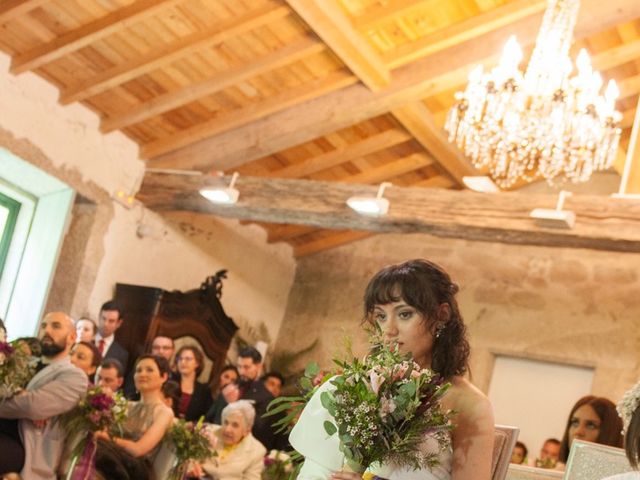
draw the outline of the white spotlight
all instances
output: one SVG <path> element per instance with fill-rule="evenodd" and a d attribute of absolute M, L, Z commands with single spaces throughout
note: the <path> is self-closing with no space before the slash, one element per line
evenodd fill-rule
<path fill-rule="evenodd" d="M 389 207 L 389 203 L 388 199 L 382 197 L 383 192 L 387 186 L 391 186 L 391 183 L 387 182 L 383 182 L 380 186 L 378 191 L 376 197 L 359 197 L 357 196 L 351 197 L 346 201 L 347 205 L 359 214 L 370 216 L 384 216 L 388 211 Z"/>
<path fill-rule="evenodd" d="M 575 224 L 576 216 L 574 212 L 562 209 L 564 202 L 566 196 L 570 196 L 572 192 L 560 191 L 556 209 L 535 209 L 530 212 L 530 216 L 539 226 L 551 228 L 558 228 L 569 229 L 573 228 Z"/>
<path fill-rule="evenodd" d="M 204 188 L 199 190 L 199 193 L 208 200 L 213 203 L 220 204 L 235 204 L 237 201 L 239 196 L 239 192 L 234 186 L 239 175 L 238 172 L 234 172 L 230 182 L 229 187 L 223 188 Z"/>

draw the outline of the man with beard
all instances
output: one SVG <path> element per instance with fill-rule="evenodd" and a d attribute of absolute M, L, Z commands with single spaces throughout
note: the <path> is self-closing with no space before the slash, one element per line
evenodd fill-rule
<path fill-rule="evenodd" d="M 274 433 L 277 428 L 272 427 L 272 423 L 278 421 L 279 416 L 271 416 L 263 419 L 262 416 L 266 411 L 268 405 L 274 398 L 259 379 L 262 367 L 262 356 L 258 350 L 253 347 L 245 347 L 239 352 L 236 366 L 238 370 L 239 376 L 238 386 L 241 399 L 252 400 L 256 411 L 256 416 L 252 432 L 255 437 L 266 447 L 269 452 L 272 448 L 280 450 L 285 449 L 287 442 L 286 435 Z"/>
<path fill-rule="evenodd" d="M 79 369 L 70 363 L 69 353 L 76 340 L 76 331 L 72 319 L 62 311 L 46 314 L 41 324 L 38 337 L 42 346 L 42 363 L 46 365 L 31 380 L 24 391 L 10 399 L 0 403 L 0 418 L 9 419 L 17 419 L 25 454 L 24 465 L 21 472 L 22 478 L 32 480 L 54 480 L 63 450 L 65 437 L 55 417 L 72 409 L 86 392 L 88 384 L 87 376 Z M 0 472 L 4 462 L 9 460 L 0 455 Z"/>

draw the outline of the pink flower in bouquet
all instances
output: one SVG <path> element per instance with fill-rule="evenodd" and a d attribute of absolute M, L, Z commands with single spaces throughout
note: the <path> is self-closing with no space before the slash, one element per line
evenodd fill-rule
<path fill-rule="evenodd" d="M 91 408 L 95 409 L 99 411 L 105 411 L 109 410 L 114 406 L 115 402 L 113 398 L 109 395 L 105 393 L 98 393 L 90 399 L 89 405 L 90 403 Z"/>
<path fill-rule="evenodd" d="M 377 395 L 381 386 L 384 382 L 385 381 L 385 377 L 384 376 L 379 374 L 375 371 L 371 370 L 369 374 L 370 382 L 372 391 Z"/>
<path fill-rule="evenodd" d="M 387 398 L 383 398 L 381 401 L 380 407 L 379 411 L 380 417 L 384 419 L 387 415 L 392 413 L 395 411 L 396 407 L 396 403 L 391 399 Z"/>

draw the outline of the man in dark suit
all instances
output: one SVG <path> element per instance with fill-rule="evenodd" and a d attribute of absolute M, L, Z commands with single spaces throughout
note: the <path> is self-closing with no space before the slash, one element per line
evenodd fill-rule
<path fill-rule="evenodd" d="M 122 324 L 123 320 L 121 307 L 115 301 L 111 300 L 101 306 L 98 322 L 98 332 L 96 336 L 95 342 L 104 359 L 113 358 L 117 359 L 125 369 L 125 374 L 128 364 L 129 353 L 122 345 L 115 340 L 115 333 Z"/>
<path fill-rule="evenodd" d="M 265 387 L 263 383 L 260 379 L 260 375 L 262 368 L 262 356 L 258 350 L 253 347 L 245 347 L 239 353 L 236 365 L 239 373 L 239 380 L 238 385 L 241 399 L 253 400 L 256 413 L 256 417 L 252 431 L 253 435 L 266 447 L 268 451 L 272 449 L 284 449 L 287 443 L 285 434 L 275 434 L 276 428 L 272 427 L 272 423 L 278 420 L 277 416 L 273 417 L 261 418 L 266 411 L 268 404 L 272 401 L 274 397 Z"/>

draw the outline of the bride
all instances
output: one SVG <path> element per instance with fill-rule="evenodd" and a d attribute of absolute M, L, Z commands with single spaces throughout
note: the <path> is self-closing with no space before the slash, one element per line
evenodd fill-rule
<path fill-rule="evenodd" d="M 494 423 L 491 405 L 486 396 L 463 377 L 468 369 L 469 344 L 466 338 L 466 330 L 455 298 L 458 288 L 442 268 L 427 260 L 411 260 L 402 264 L 389 266 L 377 273 L 368 284 L 364 297 L 365 322 L 378 325 L 388 340 L 398 344 L 401 351 L 411 353 L 415 361 L 423 368 L 430 368 L 445 378 L 452 385 L 441 401 L 442 410 L 454 410 L 451 449 L 440 453 L 440 465 L 432 470 L 422 471 L 402 470 L 389 464 L 380 475 L 393 480 L 421 479 L 426 480 L 490 480 L 494 434 Z M 361 474 L 342 471 L 343 456 L 339 451 L 339 442 L 336 435 L 327 438 L 323 425 L 329 414 L 320 404 L 321 392 L 333 387 L 327 381 L 309 402 L 290 436 L 291 445 L 306 458 L 298 479 L 303 480 L 360 480 Z M 425 434 L 423 449 L 439 448 L 434 440 Z"/>

